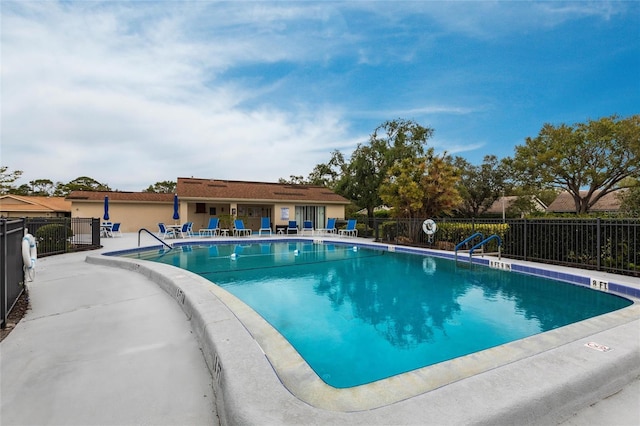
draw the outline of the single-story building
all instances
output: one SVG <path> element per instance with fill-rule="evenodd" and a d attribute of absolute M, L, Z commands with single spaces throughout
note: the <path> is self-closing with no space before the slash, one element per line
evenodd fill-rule
<path fill-rule="evenodd" d="M 9 217 L 13 218 L 28 217 L 44 217 L 48 218 L 67 217 L 71 217 L 71 202 L 62 197 L 30 196 L 25 196 L 8 194 L 0 196 L 0 217 Z"/>
<path fill-rule="evenodd" d="M 528 213 L 539 212 L 546 212 L 547 206 L 538 197 L 531 195 L 529 198 L 531 202 L 528 206 L 533 210 L 525 212 L 524 211 L 514 212 L 514 207 L 520 196 L 503 196 L 494 201 L 492 204 L 482 215 L 491 216 L 502 216 L 503 214 L 510 217 L 517 213 L 522 217 Z"/>
<path fill-rule="evenodd" d="M 104 209 L 104 199 L 108 196 L 110 222 L 121 222 L 121 232 L 136 232 L 143 227 L 153 232 L 157 231 L 159 221 L 167 224 L 193 222 L 194 231 L 207 227 L 210 218 L 217 217 L 223 220 L 233 218 L 244 219 L 245 227 L 255 230 L 260 228 L 261 217 L 269 217 L 273 230 L 277 226 L 287 226 L 290 220 L 296 220 L 300 227 L 304 220 L 311 220 L 315 228 L 324 227 L 328 218 L 334 217 L 340 219 L 345 219 L 345 207 L 350 204 L 348 200 L 325 187 L 321 186 L 190 178 L 178 178 L 176 188 L 178 203 L 179 220 L 173 220 L 174 194 L 165 194 L 141 192 L 113 192 L 73 191 L 66 198 L 71 204 L 71 217 L 103 217 Z"/>
<path fill-rule="evenodd" d="M 621 190 L 616 190 L 606 194 L 595 203 L 589 210 L 590 213 L 616 213 L 620 211 L 621 201 L 619 195 Z M 550 203 L 547 209 L 547 212 L 556 213 L 576 213 L 576 209 L 575 202 L 572 195 L 569 192 L 565 191 L 559 194 L 554 201 Z M 586 195 L 587 191 L 580 191 L 581 196 Z"/>

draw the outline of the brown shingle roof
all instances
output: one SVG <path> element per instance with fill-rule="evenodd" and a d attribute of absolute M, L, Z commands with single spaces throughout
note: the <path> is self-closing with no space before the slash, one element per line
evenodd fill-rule
<path fill-rule="evenodd" d="M 103 202 L 105 196 L 108 196 L 110 201 L 153 202 L 171 202 L 173 199 L 173 194 L 142 192 L 116 192 L 94 191 L 73 191 L 65 198 L 68 200 L 79 200 L 98 201 Z"/>
<path fill-rule="evenodd" d="M 617 195 L 619 190 L 608 193 L 598 200 L 589 210 L 591 212 L 617 212 L 620 208 L 620 201 Z M 569 192 L 561 192 L 556 198 L 548 207 L 546 211 L 559 213 L 564 212 L 575 212 L 576 209 L 573 197 Z M 586 195 L 587 191 L 580 191 L 581 196 Z"/>
<path fill-rule="evenodd" d="M 295 185 L 276 183 L 253 182 L 187 178 L 177 178 L 177 193 L 181 198 L 202 199 L 237 200 L 272 201 L 287 201 L 316 202 L 328 204 L 349 204 L 348 200 L 325 187 L 309 185 Z"/>
<path fill-rule="evenodd" d="M 518 200 L 519 196 L 503 196 L 505 197 L 500 197 L 484 212 L 490 214 L 495 214 L 502 213 L 503 209 L 503 205 L 502 203 L 504 198 L 504 206 L 505 210 L 509 209 L 512 205 L 514 203 Z M 536 197 L 531 195 L 531 199 L 534 204 L 534 208 L 539 211 L 545 211 L 546 207 L 543 202 Z"/>
<path fill-rule="evenodd" d="M 71 202 L 66 201 L 64 197 L 27 196 L 22 196 L 10 194 L 0 197 L 0 203 L 2 211 L 16 211 L 49 212 L 71 212 Z"/>

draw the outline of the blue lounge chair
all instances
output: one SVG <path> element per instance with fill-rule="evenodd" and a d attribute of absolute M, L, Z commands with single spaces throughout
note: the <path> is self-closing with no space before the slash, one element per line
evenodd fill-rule
<path fill-rule="evenodd" d="M 262 217 L 261 219 L 261 223 L 259 231 L 259 235 L 261 235 L 263 231 L 268 232 L 270 236 L 272 234 L 272 230 L 269 217 Z"/>
<path fill-rule="evenodd" d="M 207 227 L 199 230 L 199 236 L 203 237 L 204 236 L 213 236 L 211 237 L 218 235 L 219 229 L 219 218 L 215 217 L 209 219 L 209 222 Z"/>
<path fill-rule="evenodd" d="M 336 234 L 337 230 L 335 226 L 336 220 L 336 218 L 330 218 L 327 220 L 327 224 L 326 228 L 320 228 L 316 230 L 318 233 L 323 234 Z"/>
<path fill-rule="evenodd" d="M 159 238 L 161 235 L 164 240 L 166 237 L 175 238 L 175 234 L 173 230 L 174 229 L 168 229 L 164 223 L 158 223 L 159 230 L 158 234 Z"/>
<path fill-rule="evenodd" d="M 117 237 L 122 237 L 122 234 L 120 230 L 120 223 L 113 223 L 110 232 L 111 236 L 114 237 L 119 236 Z"/>
<path fill-rule="evenodd" d="M 245 228 L 243 220 L 239 219 L 235 219 L 237 220 L 234 220 L 234 224 L 233 235 L 236 236 L 249 236 L 252 234 L 252 230 L 247 228 Z"/>
<path fill-rule="evenodd" d="M 294 231 L 297 235 L 298 231 L 297 223 L 294 219 L 293 221 L 289 221 L 287 230 L 287 234 L 293 233 Z"/>
<path fill-rule="evenodd" d="M 313 223 L 314 222 L 305 220 L 304 222 L 303 220 L 303 226 L 301 230 L 301 235 L 304 235 L 305 232 L 309 232 L 312 236 L 314 232 Z"/>
<path fill-rule="evenodd" d="M 357 223 L 356 219 L 349 219 L 347 223 L 347 228 L 338 230 L 339 235 L 342 236 L 350 236 L 357 237 L 357 233 L 356 224 Z"/>

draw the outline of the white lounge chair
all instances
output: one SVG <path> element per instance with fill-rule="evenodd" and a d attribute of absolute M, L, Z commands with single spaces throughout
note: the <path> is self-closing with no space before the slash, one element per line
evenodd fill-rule
<path fill-rule="evenodd" d="M 358 233 L 356 226 L 357 222 L 356 219 L 349 219 L 347 223 L 347 228 L 338 230 L 339 235 L 342 236 L 348 236 L 357 237 L 357 231 Z"/>
<path fill-rule="evenodd" d="M 218 235 L 219 231 L 219 218 L 215 217 L 214 218 L 210 218 L 209 221 L 207 228 L 205 228 L 199 229 L 199 236 L 203 237 L 206 236 L 210 236 L 212 237 Z"/>
<path fill-rule="evenodd" d="M 259 231 L 259 235 L 262 235 L 262 232 L 268 232 L 270 236 L 272 234 L 272 230 L 269 217 L 262 217 L 261 219 L 261 223 Z"/>

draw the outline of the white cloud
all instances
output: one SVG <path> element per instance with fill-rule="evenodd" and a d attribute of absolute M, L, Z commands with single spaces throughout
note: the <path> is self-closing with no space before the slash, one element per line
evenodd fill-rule
<path fill-rule="evenodd" d="M 318 163 L 327 161 L 331 150 L 349 139 L 344 121 L 330 105 L 323 111 L 306 106 L 294 111 L 284 110 L 274 105 L 259 105 L 250 110 L 239 107 L 243 102 L 266 94 L 274 88 L 268 85 L 255 90 L 216 78 L 216 71 L 235 63 L 243 56 L 257 62 L 281 59 L 283 55 L 268 53 L 279 49 L 266 49 L 269 40 L 221 37 L 207 42 L 183 36 L 189 30 L 185 15 L 151 18 L 139 15 L 137 9 L 74 5 L 68 7 L 54 3 L 12 4 L 10 12 L 3 16 L 3 81 L 2 116 L 3 163 L 12 169 L 25 171 L 22 181 L 43 178 L 66 182 L 84 174 L 121 190 L 139 190 L 159 180 L 172 180 L 179 176 L 192 176 L 235 179 L 272 180 L 292 174 L 306 175 Z M 256 11 L 264 25 L 264 13 Z M 296 18 L 293 12 L 287 19 Z"/>
<path fill-rule="evenodd" d="M 379 70 L 390 64 L 402 71 L 442 38 L 461 33 L 470 36 L 495 37 L 516 31 L 525 31 L 586 16 L 611 17 L 627 6 L 616 3 L 570 3 L 436 2 L 30 2 L 4 0 L 2 4 L 2 89 L 1 108 L 2 166 L 24 171 L 22 182 L 42 178 L 66 182 L 84 174 L 121 190 L 140 190 L 153 183 L 182 176 L 234 179 L 273 180 L 291 175 L 307 175 L 316 164 L 328 161 L 331 150 L 340 149 L 347 157 L 358 142 L 365 142 L 379 121 L 399 117 L 417 118 L 435 116 L 450 126 L 487 111 L 487 103 L 497 110 L 500 102 L 482 95 L 451 93 L 458 80 L 464 82 L 476 69 L 465 67 L 461 70 L 424 68 L 432 73 L 407 82 L 406 87 L 387 88 L 384 79 L 393 78 Z M 485 144 L 441 143 L 451 153 L 477 151 Z M 379 72 L 370 86 L 359 78 L 365 69 Z M 354 120 L 365 127 L 355 129 Z"/>

